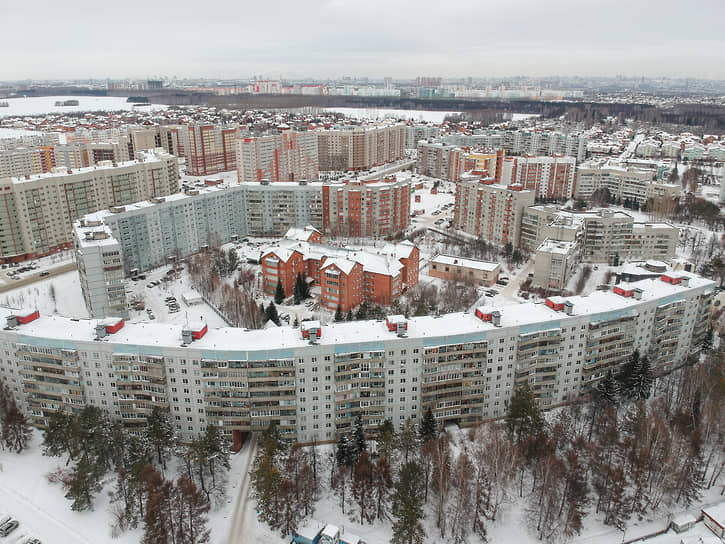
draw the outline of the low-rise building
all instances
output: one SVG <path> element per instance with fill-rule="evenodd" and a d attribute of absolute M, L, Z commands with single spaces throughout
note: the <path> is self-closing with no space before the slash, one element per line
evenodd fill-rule
<path fill-rule="evenodd" d="M 500 263 L 495 263 L 479 260 L 447 255 L 438 255 L 431 259 L 428 269 L 428 275 L 437 278 L 453 281 L 466 282 L 475 285 L 490 287 L 495 284 L 501 271 L 501 267 Z"/>
<path fill-rule="evenodd" d="M 550 289 L 560 291 L 564 289 L 580 261 L 580 249 L 578 243 L 547 239 L 540 244 L 535 253 L 535 262 L 533 284 Z"/>
<path fill-rule="evenodd" d="M 611 197 L 617 201 L 623 202 L 628 201 L 641 205 L 646 204 L 649 199 L 673 198 L 679 196 L 681 189 L 680 185 L 675 185 L 656 180 L 657 172 L 653 170 L 622 166 L 614 162 L 607 161 L 595 163 L 587 163 L 577 167 L 575 198 L 580 199 L 589 199 L 597 189 L 607 189 Z"/>

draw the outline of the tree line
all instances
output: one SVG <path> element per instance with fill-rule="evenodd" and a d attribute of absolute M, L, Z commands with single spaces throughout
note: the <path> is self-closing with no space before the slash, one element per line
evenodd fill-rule
<path fill-rule="evenodd" d="M 120 422 L 111 420 L 107 412 L 95 406 L 88 406 L 75 414 L 53 413 L 43 434 L 43 455 L 66 458 L 67 474 L 62 476 L 67 499 L 71 501 L 71 509 L 81 511 L 93 509 L 95 499 L 109 479 L 115 483 L 110 493 L 113 521 L 112 532 L 115 536 L 126 530 L 143 525 L 143 544 L 194 544 L 208 542 L 210 535 L 207 514 L 214 503 L 223 501 L 229 460 L 226 440 L 214 426 L 208 426 L 203 435 L 187 444 L 179 444 L 168 411 L 154 406 L 145 426 L 138 434 L 130 434 Z M 177 478 L 171 476 L 170 465 L 176 468 Z M 53 481 L 58 475 L 52 474 L 48 477 Z"/>
<path fill-rule="evenodd" d="M 254 465 L 253 480 L 260 518 L 286 536 L 313 513 L 319 496 L 335 494 L 341 514 L 360 524 L 391 523 L 393 544 L 423 543 L 425 519 L 432 523 L 441 539 L 455 543 L 466 543 L 474 534 L 484 539 L 505 505 L 513 501 L 523 502 L 530 531 L 543 541 L 554 542 L 581 533 L 585 518 L 593 515 L 607 525 L 622 529 L 632 520 L 695 504 L 706 489 L 721 485 L 725 469 L 725 415 L 721 408 L 725 399 L 725 351 L 710 351 L 701 364 L 687 366 L 657 380 L 647 357 L 636 353 L 615 372 L 607 374 L 586 397 L 545 417 L 528 386 L 517 388 L 508 405 L 505 421 L 488 423 L 461 432 L 440 426 L 429 409 L 419 423 L 408 419 L 397 433 L 388 419 L 367 436 L 359 416 L 348 432 L 339 434 L 333 455 L 323 456 L 313 447 L 286 444 L 275 428 L 268 430 Z"/>

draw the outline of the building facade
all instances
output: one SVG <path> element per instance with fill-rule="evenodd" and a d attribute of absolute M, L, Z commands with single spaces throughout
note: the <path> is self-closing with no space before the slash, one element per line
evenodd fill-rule
<path fill-rule="evenodd" d="M 274 421 L 284 436 L 306 443 L 334 441 L 339 434 L 350 432 L 358 415 L 370 432 L 387 418 L 399 429 L 408 417 L 418 421 L 429 408 L 438 421 L 472 425 L 482 420 L 503 416 L 515 388 L 528 383 L 543 409 L 577 397 L 628 360 L 635 350 L 649 358 L 655 373 L 678 366 L 699 349 L 707 331 L 715 283 L 681 272 L 619 286 L 618 291 L 596 292 L 586 297 L 550 298 L 544 303 L 477 309 L 475 313 L 411 318 L 392 316 L 386 321 L 323 324 L 305 321 L 300 328 L 284 327 L 269 330 L 209 329 L 204 323 L 186 325 L 125 323 L 121 320 L 77 320 L 1 308 L 0 317 L 8 323 L 0 333 L 0 375 L 33 424 L 44 426 L 53 412 L 78 413 L 86 404 L 105 409 L 132 432 L 139 432 L 154 405 L 169 408 L 173 424 L 183 441 L 198 437 L 208 425 L 214 425 L 238 448 L 244 434 L 262 430 Z"/>
<path fill-rule="evenodd" d="M 251 182 L 227 187 L 214 186 L 201 189 L 195 189 L 169 196 L 108 209 L 85 217 L 86 221 L 99 221 L 108 226 L 113 236 L 122 246 L 124 270 L 127 276 L 133 268 L 142 271 L 165 264 L 171 259 L 181 259 L 206 247 L 219 245 L 246 236 L 283 236 L 290 228 L 311 226 L 322 228 L 322 201 L 321 184 Z"/>
<path fill-rule="evenodd" d="M 191 124 L 187 126 L 188 136 L 188 146 L 185 151 L 186 161 L 186 170 L 188 174 L 202 176 L 236 169 L 236 139 L 241 135 L 238 126 L 223 126 L 207 124 Z"/>
<path fill-rule="evenodd" d="M 254 137 L 247 137 L 239 138 L 236 142 L 236 157 L 238 176 L 240 182 L 268 180 L 275 182 L 284 181 L 317 180 L 318 176 L 318 159 L 317 136 L 314 132 L 305 132 L 285 131 L 279 134 Z"/>
<path fill-rule="evenodd" d="M 323 231 L 328 234 L 361 237 L 381 237 L 390 236 L 402 231 L 410 224 L 411 192 L 411 179 L 398 180 L 393 175 L 379 180 L 347 180 L 342 183 L 325 183 L 322 187 L 323 211 Z"/>
<path fill-rule="evenodd" d="M 18 261 L 43 255 L 72 246 L 73 234 L 72 229 L 73 221 L 87 214 L 113 206 L 120 206 L 142 200 L 168 195 L 178 191 L 179 177 L 177 159 L 162 150 L 149 151 L 137 154 L 137 160 L 124 163 L 115 163 L 104 161 L 95 166 L 74 170 L 58 167 L 45 174 L 0 180 L 0 198 L 4 205 L 0 205 L 0 261 Z"/>
<path fill-rule="evenodd" d="M 428 269 L 428 275 L 442 279 L 452 281 L 465 282 L 475 285 L 490 287 L 494 285 L 498 279 L 501 269 L 500 263 L 494 263 L 473 259 L 444 255 L 438 255 L 431 259 Z"/>
<path fill-rule="evenodd" d="M 521 218 L 526 207 L 534 205 L 535 193 L 529 190 L 523 190 L 521 186 L 515 185 L 507 186 L 496 184 L 491 178 L 481 179 L 466 177 L 456 185 L 453 227 L 466 233 L 494 244 L 504 246 L 509 243 L 517 247 L 519 242 Z"/>
<path fill-rule="evenodd" d="M 504 185 L 519 184 L 525 189 L 535 191 L 537 198 L 549 200 L 568 200 L 574 195 L 576 163 L 575 157 L 566 157 L 561 155 L 547 156 L 537 156 L 526 155 L 519 157 L 507 157 L 503 159 L 500 177 L 500 183 Z"/>
<path fill-rule="evenodd" d="M 681 191 L 680 185 L 674 185 L 655 180 L 657 173 L 653 170 L 621 166 L 615 163 L 606 162 L 604 163 L 590 163 L 577 167 L 575 198 L 580 199 L 589 199 L 597 189 L 607 189 L 614 200 L 623 202 L 627 200 L 643 205 L 650 199 L 670 199 L 679 196 Z"/>
<path fill-rule="evenodd" d="M 416 170 L 418 174 L 451 181 L 458 181 L 463 174 L 466 163 L 466 152 L 460 148 L 437 142 L 419 141 L 417 147 L 417 157 Z"/>
<path fill-rule="evenodd" d="M 373 167 L 403 159 L 405 158 L 406 127 L 402 124 L 390 124 L 392 125 L 345 126 L 315 131 L 317 135 L 319 170 L 324 171 L 367 170 Z"/>

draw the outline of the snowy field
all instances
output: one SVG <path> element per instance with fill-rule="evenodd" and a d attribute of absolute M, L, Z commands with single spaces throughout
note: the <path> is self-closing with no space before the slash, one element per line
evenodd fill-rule
<path fill-rule="evenodd" d="M 25 286 L 10 290 L 0 294 L 0 305 L 16 308 L 38 309 L 43 314 L 50 315 L 57 314 L 73 318 L 87 318 L 88 314 L 86 310 L 79 282 L 78 272 L 76 270 L 36 282 L 31 285 Z"/>
<path fill-rule="evenodd" d="M 37 136 L 41 132 L 28 130 L 12 128 L 0 127 L 0 140 L 7 139 L 16 139 L 31 136 Z M 1 110 L 5 108 L 0 108 Z"/>
<path fill-rule="evenodd" d="M 41 115 L 51 113 L 66 113 L 90 111 L 128 111 L 132 110 L 143 111 L 153 111 L 167 109 L 166 105 L 153 104 L 138 106 L 127 102 L 125 97 L 79 96 L 51 96 L 49 97 L 34 97 L 3 99 L 10 106 L 0 108 L 0 117 L 11 117 L 27 115 Z M 55 101 L 78 100 L 79 106 L 55 106 Z"/>
<path fill-rule="evenodd" d="M 325 111 L 339 113 L 343 114 L 348 117 L 360 119 L 401 119 L 435 123 L 437 124 L 442 123 L 445 117 L 449 115 L 458 115 L 462 112 L 446 111 L 412 110 L 365 108 L 352 108 L 340 107 L 338 108 L 325 108 Z"/>

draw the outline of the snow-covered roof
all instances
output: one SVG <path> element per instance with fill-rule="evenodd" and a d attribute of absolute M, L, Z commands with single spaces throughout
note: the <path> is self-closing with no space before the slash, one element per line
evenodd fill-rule
<path fill-rule="evenodd" d="M 333 266 L 338 269 L 346 275 L 350 274 L 350 273 L 354 268 L 357 263 L 349 259 L 341 258 L 332 258 L 326 260 L 319 270 L 325 270 Z"/>
<path fill-rule="evenodd" d="M 285 235 L 285 239 L 300 241 L 308 242 L 311 236 L 316 233 L 321 234 L 317 229 L 312 226 L 308 226 L 303 228 L 290 228 Z"/>
<path fill-rule="evenodd" d="M 703 514 L 709 517 L 717 522 L 721 527 L 725 527 L 725 501 L 715 505 L 702 508 Z"/>
<path fill-rule="evenodd" d="M 480 260 L 447 255 L 439 255 L 431 260 L 431 263 L 459 266 L 483 271 L 492 272 L 499 268 L 500 268 L 500 263 L 494 262 L 488 262 Z"/>
<path fill-rule="evenodd" d="M 537 252 L 543 252 L 566 255 L 572 251 L 576 246 L 576 242 L 561 241 L 548 238 L 542 242 L 537 249 Z"/>
<path fill-rule="evenodd" d="M 544 304 L 529 302 L 498 307 L 493 306 L 487 309 L 501 311 L 501 327 L 517 327 L 540 324 L 544 326 L 585 315 L 600 315 L 606 318 L 612 315 L 636 314 L 640 305 L 663 298 L 668 302 L 678 299 L 688 291 L 699 288 L 714 289 L 715 282 L 684 272 L 677 272 L 677 276 L 689 277 L 689 285 L 668 283 L 656 278 L 639 281 L 635 286 L 643 290 L 641 300 L 630 297 L 623 297 L 607 291 L 597 291 L 587 296 L 572 296 L 565 299 L 573 305 L 572 317 L 562 312 L 557 312 Z M 308 342 L 302 338 L 297 328 L 285 326 L 268 330 L 245 330 L 237 328 L 212 328 L 201 338 L 194 341 L 188 349 L 234 351 L 269 353 L 307 346 Z M 58 342 L 63 345 L 77 341 L 94 341 L 97 320 L 75 320 L 61 316 L 42 316 L 32 322 L 18 326 L 19 342 L 30 341 Z M 469 313 L 452 313 L 437 317 L 433 316 L 413 317 L 408 319 L 407 338 L 436 342 L 439 337 L 443 341 L 448 337 L 497 330 L 492 323 L 482 321 Z M 108 340 L 113 343 L 116 351 L 123 350 L 123 345 L 136 346 L 147 346 L 151 348 L 181 347 L 183 325 L 154 323 L 128 323 Z M 390 340 L 396 338 L 396 333 L 389 331 L 384 321 L 354 321 L 327 324 L 323 327 L 324 333 L 318 343 L 338 347 L 357 343 Z M 0 308 L 0 320 L 16 312 L 8 308 Z"/>
<path fill-rule="evenodd" d="M 336 526 L 331 524 L 327 524 L 329 525 L 326 525 L 321 534 L 325 536 L 336 537 L 340 534 L 339 533 L 340 529 Z"/>

